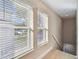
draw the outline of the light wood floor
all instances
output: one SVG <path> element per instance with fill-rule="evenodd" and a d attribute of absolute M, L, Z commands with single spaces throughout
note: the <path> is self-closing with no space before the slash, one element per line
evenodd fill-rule
<path fill-rule="evenodd" d="M 52 50 L 54 51 L 50 51 L 46 56 L 45 55 L 43 59 L 78 59 L 73 55 L 69 54 L 58 50 Z"/>

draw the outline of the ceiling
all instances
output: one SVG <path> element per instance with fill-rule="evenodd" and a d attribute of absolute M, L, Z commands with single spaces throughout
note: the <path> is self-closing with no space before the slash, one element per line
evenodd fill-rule
<path fill-rule="evenodd" d="M 53 9 L 51 10 L 54 10 L 59 16 L 64 17 L 74 17 L 76 15 L 77 9 L 77 0 L 42 0 L 43 2 L 51 8 Z"/>

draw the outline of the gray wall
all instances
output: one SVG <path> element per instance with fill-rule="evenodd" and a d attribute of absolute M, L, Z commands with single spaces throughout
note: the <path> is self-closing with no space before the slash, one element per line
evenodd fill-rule
<path fill-rule="evenodd" d="M 76 18 L 70 18 L 68 19 L 63 19 L 63 38 L 65 43 L 75 44 L 76 42 Z"/>

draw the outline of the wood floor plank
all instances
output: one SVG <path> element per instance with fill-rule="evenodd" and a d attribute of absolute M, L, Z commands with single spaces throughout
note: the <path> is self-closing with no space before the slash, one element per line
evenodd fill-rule
<path fill-rule="evenodd" d="M 45 55 L 43 59 L 76 59 L 76 57 L 75 56 L 61 51 L 57 50 L 53 50 L 51 51 L 46 55 Z"/>

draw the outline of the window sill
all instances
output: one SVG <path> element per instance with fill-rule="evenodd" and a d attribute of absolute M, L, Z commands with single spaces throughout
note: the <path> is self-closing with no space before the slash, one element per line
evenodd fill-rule
<path fill-rule="evenodd" d="M 48 41 L 44 41 L 38 44 L 39 47 L 44 45 L 48 43 Z"/>
<path fill-rule="evenodd" d="M 22 49 L 17 52 L 18 51 L 15 52 L 14 59 L 18 59 L 27 54 L 33 51 L 33 48 L 29 48 L 29 49 L 25 47 L 25 48 Z"/>

